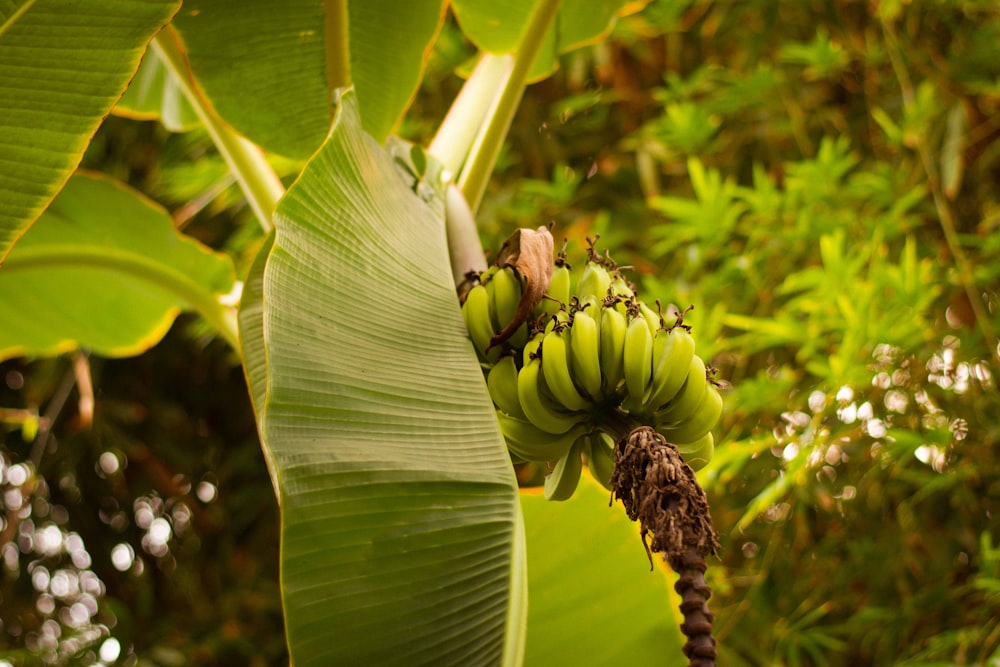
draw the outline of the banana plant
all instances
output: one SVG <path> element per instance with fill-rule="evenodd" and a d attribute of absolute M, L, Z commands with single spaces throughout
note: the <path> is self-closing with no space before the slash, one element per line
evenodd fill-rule
<path fill-rule="evenodd" d="M 238 352 L 244 366 L 262 446 L 281 513 L 281 583 L 289 651 L 293 664 L 534 664 L 555 658 L 567 663 L 651 661 L 682 654 L 665 568 L 649 575 L 635 529 L 589 480 L 573 500 L 558 507 L 519 489 L 489 395 L 461 316 L 454 278 L 457 268 L 483 261 L 474 218 L 526 85 L 553 72 L 560 53 L 602 39 L 620 12 L 637 8 L 624 0 L 468 0 L 362 1 L 91 0 L 83 14 L 74 0 L 0 1 L 0 278 L 0 358 L 50 356 L 81 348 L 109 357 L 137 354 L 156 344 L 180 311 L 196 311 Z M 90 139 L 106 114 L 161 118 L 170 129 L 205 127 L 267 236 L 249 271 L 238 281 L 231 260 L 176 231 L 165 209 L 110 177 L 76 170 Z M 420 85 L 425 62 L 445 20 L 453 19 L 481 54 L 430 145 L 413 148 L 392 136 Z M 302 165 L 287 191 L 271 164 L 277 156 Z M 74 285 L 72 304 L 60 296 Z"/>

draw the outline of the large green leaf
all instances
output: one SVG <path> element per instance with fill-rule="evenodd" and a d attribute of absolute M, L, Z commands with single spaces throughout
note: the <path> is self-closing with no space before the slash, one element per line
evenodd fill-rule
<path fill-rule="evenodd" d="M 39 215 L 79 162 L 93 132 L 125 88 L 136 69 L 147 42 L 178 8 L 180 0 L 87 0 L 0 0 L 0 263 L 14 242 Z"/>
<path fill-rule="evenodd" d="M 525 608 L 522 538 L 516 484 L 483 380 L 461 318 L 448 262 L 441 201 L 428 205 L 400 180 L 390 155 L 362 131 L 353 92 L 343 97 L 329 138 L 279 205 L 275 217 L 276 237 L 264 271 L 262 300 L 267 392 L 260 420 L 263 444 L 274 466 L 282 515 L 281 571 L 288 639 L 293 662 L 298 666 L 340 664 L 514 664 L 518 658 Z"/>
<path fill-rule="evenodd" d="M 443 22 L 445 13 L 443 0 L 357 0 L 349 2 L 350 22 L 350 57 L 351 69 L 364 128 L 380 141 L 393 131 L 412 100 L 423 74 L 424 65 L 431 46 Z"/>
<path fill-rule="evenodd" d="M 661 665 L 684 664 L 677 597 L 670 584 L 675 578 L 658 558 L 655 572 L 650 572 L 646 554 L 639 539 L 637 526 L 629 520 L 619 502 L 609 508 L 609 493 L 586 473 L 572 499 L 559 503 L 546 501 L 541 493 L 524 492 L 521 498 L 527 537 L 530 604 L 525 665 Z"/>
<path fill-rule="evenodd" d="M 358 0 L 348 3 L 349 45 L 340 44 L 324 33 L 324 9 L 335 12 L 340 1 L 292 0 L 278 3 L 267 0 L 188 0 L 173 24 L 182 36 L 194 74 L 220 115 L 246 136 L 270 151 L 292 157 L 306 158 L 322 143 L 328 132 L 332 108 L 327 76 L 327 46 L 330 59 L 348 57 L 365 129 L 381 141 L 392 131 L 410 102 L 422 75 L 425 54 L 441 25 L 444 0 Z"/>
<path fill-rule="evenodd" d="M 158 342 L 181 310 L 198 310 L 225 334 L 234 330 L 227 308 L 219 303 L 219 297 L 231 291 L 235 280 L 231 261 L 174 230 L 169 213 L 131 189 L 106 177 L 78 174 L 71 178 L 57 197 L 12 250 L 0 273 L 0 359 L 21 355 L 33 356 L 54 355 L 82 345 L 105 357 L 136 355 Z"/>
<path fill-rule="evenodd" d="M 616 17 L 626 5 L 643 4 L 622 0 L 562 0 L 554 26 L 548 33 L 532 68 L 531 79 L 538 79 L 552 73 L 556 69 L 558 55 L 598 40 L 611 28 Z M 464 33 L 481 50 L 496 54 L 506 54 L 516 50 L 538 0 L 452 0 L 452 9 Z"/>

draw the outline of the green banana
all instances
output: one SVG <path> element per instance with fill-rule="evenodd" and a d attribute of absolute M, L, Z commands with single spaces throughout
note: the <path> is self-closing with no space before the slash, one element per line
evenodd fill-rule
<path fill-rule="evenodd" d="M 557 325 L 553 330 L 546 334 L 541 347 L 542 375 L 546 384 L 558 402 L 571 411 L 581 411 L 592 407 L 592 402 L 583 396 L 576 387 L 570 369 L 569 362 L 570 348 L 571 344 L 568 340 L 572 334 L 572 326 Z"/>
<path fill-rule="evenodd" d="M 546 294 L 535 310 L 536 317 L 544 314 L 551 315 L 559 310 L 568 306 L 571 294 L 572 273 L 569 266 L 566 262 L 564 253 L 560 253 L 560 257 L 556 259 L 549 287 Z"/>
<path fill-rule="evenodd" d="M 587 464 L 592 476 L 606 488 L 611 489 L 611 478 L 615 465 L 615 443 L 612 437 L 603 431 L 598 431 L 588 436 Z"/>
<path fill-rule="evenodd" d="M 659 315 L 643 302 L 639 302 L 639 307 L 640 313 L 645 320 L 653 336 L 660 327 L 661 319 Z"/>
<path fill-rule="evenodd" d="M 494 327 L 495 331 L 501 331 L 515 318 L 517 309 L 522 295 L 522 283 L 521 278 L 513 267 L 506 266 L 498 269 L 487 284 L 487 289 L 491 294 L 494 306 L 490 312 L 495 315 Z M 511 345 L 516 348 L 522 348 L 527 340 L 527 324 L 523 323 L 509 339 Z"/>
<path fill-rule="evenodd" d="M 489 371 L 487 377 L 487 383 L 490 395 L 496 407 L 508 415 L 523 420 L 527 420 L 519 401 L 517 386 L 518 369 L 514 357 L 507 353 Z"/>
<path fill-rule="evenodd" d="M 626 331 L 623 355 L 623 366 L 625 383 L 627 391 L 636 401 L 640 401 L 645 394 L 647 386 L 652 374 L 652 359 L 653 337 L 645 319 L 638 311 L 634 311 Z"/>
<path fill-rule="evenodd" d="M 634 291 L 628 282 L 624 277 L 620 271 L 616 270 L 613 276 L 606 293 L 611 295 L 621 297 L 625 302 L 635 296 Z"/>
<path fill-rule="evenodd" d="M 691 364 L 695 351 L 695 341 L 685 326 L 678 326 L 671 328 L 659 328 L 655 334 L 653 348 L 653 374 L 649 390 L 644 400 L 644 412 L 652 413 L 660 409 L 679 392 L 691 370 Z"/>
<path fill-rule="evenodd" d="M 498 271 L 498 267 L 494 264 L 487 267 L 487 269 L 478 275 L 478 282 L 483 285 L 487 284 Z"/>
<path fill-rule="evenodd" d="M 601 310 L 600 329 L 600 363 L 603 380 L 604 393 L 609 396 L 616 393 L 624 377 L 623 358 L 623 353 L 628 325 L 625 317 L 613 304 L 604 306 Z"/>
<path fill-rule="evenodd" d="M 611 276 L 607 269 L 599 259 L 592 258 L 586 263 L 577 286 L 576 295 L 582 299 L 590 295 L 602 298 L 607 294 L 611 281 Z"/>
<path fill-rule="evenodd" d="M 569 324 L 570 320 L 570 316 L 565 308 L 559 308 L 546 322 L 544 328 L 544 333 L 547 334 L 551 332 L 556 326 L 565 326 Z"/>
<path fill-rule="evenodd" d="M 529 422 L 498 412 L 497 417 L 510 453 L 523 461 L 539 462 L 556 460 L 565 455 L 576 440 L 589 432 L 593 426 L 583 422 L 579 423 L 564 434 L 552 434 L 542 431 Z"/>
<path fill-rule="evenodd" d="M 591 308 L 585 308 L 574 313 L 572 323 L 571 342 L 571 373 L 588 395 L 595 401 L 603 399 L 602 384 L 602 376 L 600 362 L 600 329 L 598 323 L 591 314 Z"/>
<path fill-rule="evenodd" d="M 490 364 L 494 363 L 500 358 L 501 352 L 500 347 L 488 350 L 489 342 L 495 333 L 492 325 L 490 313 L 490 299 L 486 289 L 481 283 L 470 289 L 462 306 L 462 313 L 472 341 L 481 361 Z"/>
<path fill-rule="evenodd" d="M 699 356 L 693 354 L 684 383 L 674 398 L 654 413 L 653 418 L 655 423 L 668 425 L 679 422 L 693 415 L 704 396 L 705 391 L 708 385 L 707 372 L 704 362 Z"/>
<path fill-rule="evenodd" d="M 720 393 L 713 384 L 708 382 L 703 399 L 690 417 L 674 425 L 664 426 L 657 426 L 657 430 L 670 442 L 678 445 L 693 443 L 711 431 L 721 416 L 723 408 L 723 401 Z"/>
<path fill-rule="evenodd" d="M 542 360 L 536 355 L 523 366 L 518 375 L 518 396 L 522 409 L 530 422 L 545 432 L 553 434 L 561 434 L 568 431 L 585 418 L 585 414 L 564 412 L 555 405 L 553 400 L 543 394 L 542 389 L 544 380 L 541 374 Z"/>
<path fill-rule="evenodd" d="M 681 455 L 684 461 L 696 472 L 707 465 L 714 454 L 714 434 L 710 431 L 692 443 L 677 446 L 678 451 Z"/>
<path fill-rule="evenodd" d="M 522 354 L 522 367 L 528 364 L 532 357 L 537 356 L 538 349 L 539 349 L 544 338 L 544 332 L 540 331 L 532 336 L 525 345 Z"/>
<path fill-rule="evenodd" d="M 582 470 L 582 455 L 586 441 L 585 435 L 575 441 L 568 452 L 558 459 L 550 473 L 546 476 L 544 486 L 544 496 L 547 500 L 556 501 L 568 500 L 576 490 Z"/>

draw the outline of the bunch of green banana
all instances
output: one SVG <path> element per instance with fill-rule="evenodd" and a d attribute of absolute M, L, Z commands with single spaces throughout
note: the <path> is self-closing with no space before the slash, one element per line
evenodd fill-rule
<path fill-rule="evenodd" d="M 545 496 L 559 501 L 572 496 L 584 464 L 599 482 L 608 486 L 614 466 L 614 446 L 624 424 L 654 426 L 696 470 L 708 463 L 715 449 L 712 429 L 722 414 L 722 399 L 703 360 L 695 352 L 695 342 L 681 312 L 671 321 L 641 301 L 632 286 L 609 258 L 598 256 L 591 241 L 587 261 L 576 279 L 563 250 L 556 256 L 546 296 L 534 309 L 533 316 L 500 345 L 489 346 L 498 332 L 511 323 L 525 288 L 524 278 L 511 266 L 488 268 L 468 292 L 461 310 L 485 375 L 513 461 L 548 462 Z"/>

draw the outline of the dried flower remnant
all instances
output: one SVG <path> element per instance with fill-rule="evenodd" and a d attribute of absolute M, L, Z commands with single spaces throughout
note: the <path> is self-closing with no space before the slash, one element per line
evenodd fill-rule
<path fill-rule="evenodd" d="M 681 629 L 688 639 L 683 649 L 692 667 L 713 667 L 717 656 L 716 642 L 712 634 L 713 617 L 706 603 L 712 592 L 705 583 L 706 556 L 715 554 L 720 547 L 711 521 L 707 499 L 692 470 L 683 460 L 676 448 L 651 427 L 635 428 L 616 445 L 616 462 L 611 481 L 613 496 L 621 500 L 630 519 L 639 521 L 641 536 L 652 566 L 651 551 L 662 553 L 665 560 L 680 576 L 675 588 L 682 599 L 680 607 L 684 618 Z"/>

